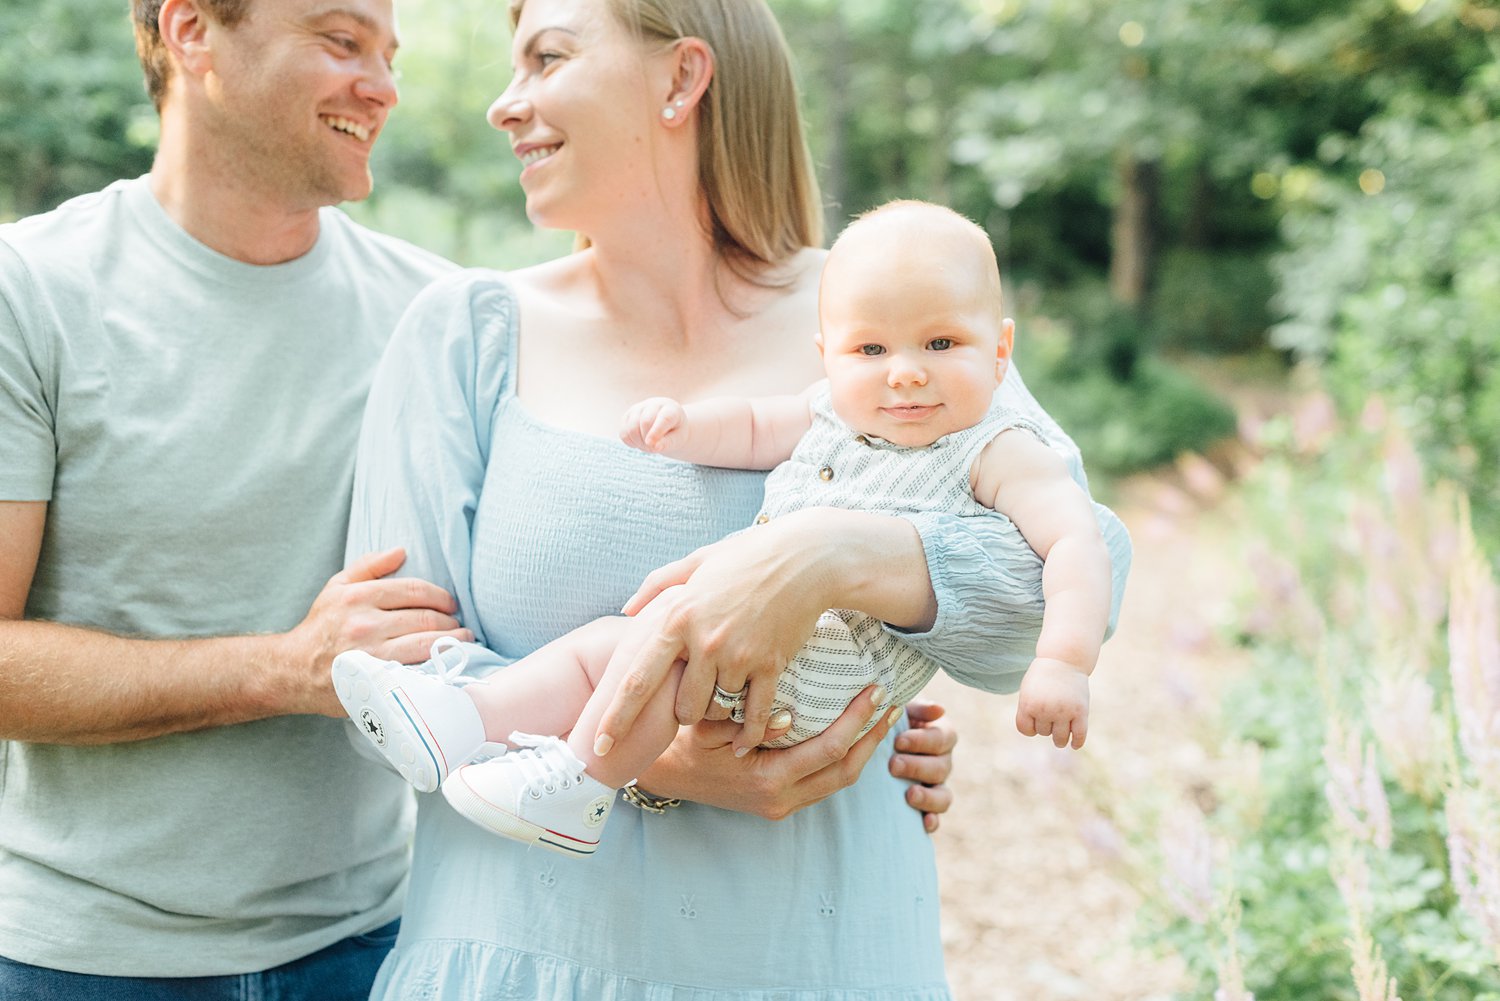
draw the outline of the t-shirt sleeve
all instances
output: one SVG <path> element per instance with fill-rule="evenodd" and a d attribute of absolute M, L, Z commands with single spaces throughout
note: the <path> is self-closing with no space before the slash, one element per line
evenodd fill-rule
<path fill-rule="evenodd" d="M 962 683 L 988 692 L 1014 693 L 1034 656 L 1045 604 L 1041 584 L 1042 562 L 1013 528 L 1000 519 L 919 512 L 905 517 L 920 533 L 938 609 L 932 628 L 920 634 L 886 627 Z M 1015 410 L 1042 429 L 1044 440 L 1065 457 L 1075 480 L 1088 490 L 1081 459 L 1074 443 L 1037 403 L 1013 369 L 1003 385 L 998 402 Z M 1132 550 L 1129 534 L 1114 512 L 1096 502 L 1093 507 L 1111 562 L 1112 601 L 1106 636 L 1114 633 L 1131 562 Z"/>
<path fill-rule="evenodd" d="M 56 464 L 54 408 L 47 391 L 51 358 L 39 348 L 42 332 L 31 318 L 36 313 L 39 294 L 20 256 L 7 244 L 0 240 L 0 501 L 50 501 Z"/>
<path fill-rule="evenodd" d="M 377 369 L 366 408 L 358 446 L 346 563 L 361 555 L 398 546 L 407 552 L 398 576 L 423 578 L 449 591 L 458 603 L 458 619 L 475 634 L 476 643 L 468 645 L 469 672 L 482 675 L 508 661 L 488 649 L 475 609 L 471 581 L 473 523 L 486 473 L 494 412 L 506 375 L 506 356 L 516 313 L 514 294 L 499 275 L 488 272 L 465 272 L 438 280 L 415 299 L 399 323 Z"/>

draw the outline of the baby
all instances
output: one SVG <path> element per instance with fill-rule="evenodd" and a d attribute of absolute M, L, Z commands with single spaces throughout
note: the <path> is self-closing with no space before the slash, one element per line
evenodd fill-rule
<path fill-rule="evenodd" d="M 1021 684 L 1016 723 L 1021 732 L 1081 748 L 1087 732 L 1088 681 L 1106 631 L 1111 601 L 1111 565 L 1091 502 L 1035 424 L 992 401 L 1009 365 L 1014 324 L 1003 316 L 999 274 L 989 240 L 977 226 L 948 209 L 920 202 L 894 202 L 851 223 L 830 251 L 821 280 L 819 345 L 828 379 L 798 396 L 678 402 L 658 397 L 633 406 L 625 416 L 621 438 L 637 448 L 704 465 L 773 469 L 758 524 L 808 506 L 839 507 L 891 514 L 934 511 L 1008 519 L 1041 559 L 1045 610 L 1035 655 Z M 675 683 L 663 684 L 627 734 L 600 755 L 592 737 L 620 679 L 605 669 L 628 619 L 608 618 L 585 625 L 479 683 L 455 685 L 463 666 L 438 645 L 429 664 L 412 669 L 350 650 L 333 663 L 335 686 L 344 707 L 381 754 L 422 792 L 439 787 L 459 813 L 491 831 L 572 854 L 591 854 L 619 789 L 648 767 L 676 736 Z M 879 683 L 889 704 L 905 704 L 931 679 L 938 667 L 863 612 L 831 609 L 778 681 L 777 706 L 790 710 L 794 726 L 774 744 L 794 743 L 822 731 L 868 684 Z M 746 694 L 715 688 L 715 702 L 738 713 Z M 475 760 L 507 734 L 512 750 L 487 760 Z"/>

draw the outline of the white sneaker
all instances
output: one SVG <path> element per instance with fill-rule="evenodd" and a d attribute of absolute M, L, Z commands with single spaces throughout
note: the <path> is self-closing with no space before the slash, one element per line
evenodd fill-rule
<path fill-rule="evenodd" d="M 461 645 L 447 636 L 433 643 L 431 660 L 415 667 L 378 659 L 360 650 L 346 651 L 335 658 L 331 671 L 336 694 L 358 731 L 377 754 L 420 792 L 435 791 L 452 770 L 473 759 L 485 744 L 485 728 L 473 700 L 461 690 L 461 673 L 468 659 L 459 648 L 457 660 L 450 662 L 443 655 Z"/>
<path fill-rule="evenodd" d="M 495 759 L 463 765 L 441 785 L 445 798 L 466 819 L 492 832 L 568 854 L 587 855 L 594 853 L 617 791 L 586 774 L 582 763 L 561 738 L 512 733 L 509 740 L 519 748 Z"/>

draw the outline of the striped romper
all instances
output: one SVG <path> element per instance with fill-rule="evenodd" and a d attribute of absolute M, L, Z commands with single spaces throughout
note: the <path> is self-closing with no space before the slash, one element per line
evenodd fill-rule
<path fill-rule="evenodd" d="M 826 383 L 811 400 L 812 424 L 789 458 L 768 474 L 763 505 L 756 524 L 809 507 L 833 507 L 891 515 L 936 512 L 1009 519 L 976 501 L 971 489 L 969 472 L 980 451 L 1001 432 L 1016 427 L 1047 441 L 1041 428 L 1018 411 L 996 404 L 977 425 L 942 437 L 925 447 L 902 446 L 852 431 L 833 411 Z M 781 747 L 798 743 L 824 731 L 865 687 L 878 681 L 886 688 L 891 704 L 902 705 L 914 698 L 939 669 L 937 664 L 887 630 L 879 620 L 862 612 L 832 608 L 821 615 L 813 635 L 780 677 L 775 705 L 793 712 L 792 730 L 766 746 Z M 1019 569 L 1018 577 L 1040 577 L 1041 561 L 1027 550 L 1034 565 Z"/>

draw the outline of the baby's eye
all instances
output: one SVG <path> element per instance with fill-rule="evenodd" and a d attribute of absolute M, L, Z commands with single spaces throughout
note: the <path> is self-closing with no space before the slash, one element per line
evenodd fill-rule
<path fill-rule="evenodd" d="M 938 337 L 931 340 L 928 344 L 928 348 L 935 351 L 945 351 L 951 348 L 953 343 L 951 338 Z"/>
<path fill-rule="evenodd" d="M 885 348 L 877 344 L 865 344 L 860 347 L 860 351 L 867 356 L 877 356 L 885 353 Z"/>

